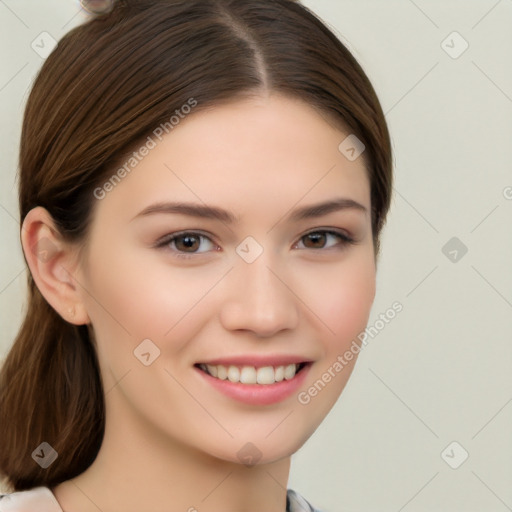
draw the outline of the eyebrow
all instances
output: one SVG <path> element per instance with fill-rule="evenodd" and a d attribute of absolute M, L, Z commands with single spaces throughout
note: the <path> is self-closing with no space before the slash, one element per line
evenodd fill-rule
<path fill-rule="evenodd" d="M 233 213 L 219 207 L 201 204 L 180 202 L 158 202 L 145 208 L 135 216 L 132 220 L 139 217 L 143 217 L 155 214 L 178 214 L 201 218 L 212 219 L 231 224 L 239 222 L 240 218 Z M 358 202 L 348 198 L 337 198 L 323 202 L 306 206 L 296 209 L 288 216 L 288 220 L 294 222 L 323 216 L 333 212 L 345 210 L 353 210 L 367 213 L 367 208 Z"/>

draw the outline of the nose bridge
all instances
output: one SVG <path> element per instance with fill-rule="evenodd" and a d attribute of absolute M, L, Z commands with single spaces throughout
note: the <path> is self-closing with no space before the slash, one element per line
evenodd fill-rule
<path fill-rule="evenodd" d="M 250 241 L 248 246 L 241 243 L 237 251 L 249 248 L 248 252 L 242 254 L 236 264 L 231 276 L 232 282 L 228 296 L 222 312 L 222 318 L 226 328 L 251 330 L 262 336 L 274 335 L 279 330 L 295 327 L 298 318 L 297 304 L 295 297 L 286 284 L 286 276 L 281 274 L 280 270 L 282 267 L 277 263 L 270 250 L 262 250 L 256 258 L 253 251 L 251 258 L 245 258 L 244 254 L 250 254 L 255 248 L 250 246 Z"/>

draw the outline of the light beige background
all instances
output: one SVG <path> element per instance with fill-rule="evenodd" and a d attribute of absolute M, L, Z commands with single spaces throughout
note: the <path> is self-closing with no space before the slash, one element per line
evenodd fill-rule
<path fill-rule="evenodd" d="M 396 166 L 396 180 L 392 208 L 384 236 L 378 272 L 378 289 L 370 326 L 397 300 L 404 309 L 377 334 L 362 352 L 348 386 L 333 411 L 305 446 L 295 455 L 289 484 L 326 512 L 408 511 L 493 512 L 512 510 L 512 268 L 512 0 L 305 0 L 343 39 L 367 72 L 379 95 L 392 133 Z M 0 0 L 0 152 L 1 156 L 0 219 L 1 238 L 0 251 L 0 355 L 4 358 L 19 326 L 24 305 L 26 271 L 19 244 L 19 219 L 15 176 L 21 120 L 28 89 L 43 60 L 30 45 L 44 31 L 57 39 L 84 19 L 76 0 Z M 470 455 L 456 470 L 449 467 L 460 462 L 464 450 Z M 455 236 L 458 247 L 442 248 Z M 461 243 L 468 249 L 462 258 Z"/>

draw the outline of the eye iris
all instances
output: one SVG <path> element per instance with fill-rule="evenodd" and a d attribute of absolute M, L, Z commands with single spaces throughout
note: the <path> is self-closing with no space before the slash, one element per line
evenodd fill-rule
<path fill-rule="evenodd" d="M 325 242 L 326 235 L 321 233 L 311 233 L 307 235 L 306 236 L 306 240 L 309 240 L 315 242 L 324 242 L 324 243 L 320 245 L 322 246 L 326 243 Z M 304 246 L 308 246 L 306 242 Z M 313 248 L 317 247 L 318 246 L 313 246 Z"/>
<path fill-rule="evenodd" d="M 197 245 L 197 243 L 199 239 L 199 237 L 191 235 L 184 235 L 177 237 L 175 241 L 176 245 L 176 246 L 179 250 L 184 249 L 197 249 L 197 247 L 193 247 L 195 241 Z M 180 240 L 184 242 L 184 244 L 180 244 Z M 184 246 L 180 248 L 180 245 Z"/>

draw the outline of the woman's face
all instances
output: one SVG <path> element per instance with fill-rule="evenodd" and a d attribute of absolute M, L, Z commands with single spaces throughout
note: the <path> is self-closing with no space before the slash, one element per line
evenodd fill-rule
<path fill-rule="evenodd" d="M 343 357 L 366 326 L 375 293 L 375 264 L 370 215 L 370 188 L 362 157 L 348 159 L 338 147 L 349 134 L 336 129 L 306 103 L 275 95 L 267 98 L 247 99 L 206 111 L 193 112 L 159 140 L 153 134 L 146 156 L 122 178 L 103 188 L 110 191 L 97 200 L 84 265 L 77 276 L 94 332 L 106 395 L 107 421 L 131 431 L 148 434 L 228 461 L 250 463 L 275 461 L 296 451 L 316 429 L 340 395 L 356 360 Z M 320 204 L 340 201 L 338 207 L 320 208 Z"/>

